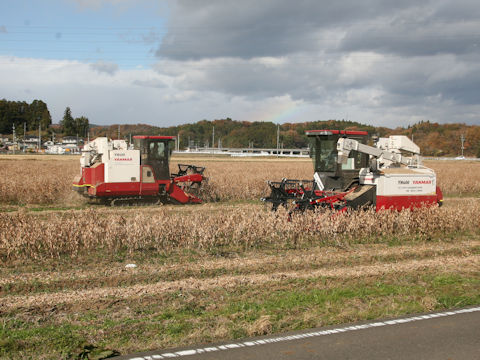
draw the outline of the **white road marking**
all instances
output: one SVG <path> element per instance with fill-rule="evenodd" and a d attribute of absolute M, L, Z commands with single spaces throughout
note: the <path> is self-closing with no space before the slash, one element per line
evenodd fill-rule
<path fill-rule="evenodd" d="M 180 351 L 173 353 L 165 353 L 157 354 L 141 357 L 133 357 L 128 360 L 140 360 L 163 359 L 167 359 L 199 354 L 207 352 L 222 351 L 244 347 L 249 347 L 278 342 L 282 342 L 312 337 L 322 336 L 344 332 L 366 329 L 376 327 L 394 325 L 404 323 L 429 319 L 446 316 L 450 316 L 465 313 L 477 312 L 480 311 L 480 307 L 473 307 L 475 308 L 470 308 L 418 316 L 398 319 L 361 325 L 345 327 L 307 333 L 287 336 L 281 336 L 252 341 L 248 341 L 239 343 L 234 343 L 222 345 L 215 347 L 214 346 L 196 349 L 189 349 Z"/>

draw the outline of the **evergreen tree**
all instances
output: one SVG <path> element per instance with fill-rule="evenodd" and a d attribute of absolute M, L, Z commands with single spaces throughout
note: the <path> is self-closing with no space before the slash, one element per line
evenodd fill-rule
<path fill-rule="evenodd" d="M 89 126 L 89 121 L 87 117 L 83 116 L 82 117 L 76 118 L 74 119 L 76 134 L 77 134 L 82 137 L 86 137 L 87 135 L 88 130 Z"/>
<path fill-rule="evenodd" d="M 71 136 L 76 135 L 76 131 L 75 122 L 71 114 L 71 110 L 68 106 L 65 110 L 63 118 L 60 124 L 62 125 L 64 134 L 68 136 Z"/>

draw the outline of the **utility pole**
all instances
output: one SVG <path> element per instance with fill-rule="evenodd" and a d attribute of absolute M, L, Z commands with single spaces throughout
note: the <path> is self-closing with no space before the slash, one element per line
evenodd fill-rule
<path fill-rule="evenodd" d="M 179 133 L 177 133 L 177 153 L 179 150 L 180 140 Z"/>
<path fill-rule="evenodd" d="M 118 134 L 117 139 L 120 140 L 120 125 L 118 125 Z"/>
<path fill-rule="evenodd" d="M 279 155 L 279 140 L 280 128 L 278 123 L 277 126 L 277 143 L 276 141 L 277 149 L 277 158 Z"/>
<path fill-rule="evenodd" d="M 25 146 L 26 148 L 25 144 L 26 128 L 26 122 L 24 122 L 24 126 L 23 141 L 23 151 L 25 154 Z"/>
<path fill-rule="evenodd" d="M 15 154 L 16 142 L 16 140 L 15 125 L 13 122 L 12 133 L 13 149 L 13 154 Z"/>
<path fill-rule="evenodd" d="M 214 140 L 215 136 L 214 125 L 212 128 L 212 155 L 214 152 L 214 148 L 215 144 Z"/>
<path fill-rule="evenodd" d="M 461 138 L 461 155 L 463 158 L 464 154 L 464 144 L 465 140 L 466 140 L 464 135 L 462 133 Z"/>
<path fill-rule="evenodd" d="M 40 152 L 41 148 L 41 124 L 39 121 L 39 130 L 38 145 L 38 152 Z"/>

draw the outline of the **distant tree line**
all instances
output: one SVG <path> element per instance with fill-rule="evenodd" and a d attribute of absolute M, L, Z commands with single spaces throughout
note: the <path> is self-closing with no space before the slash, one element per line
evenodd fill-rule
<path fill-rule="evenodd" d="M 24 127 L 27 133 L 38 130 L 40 126 L 43 131 L 47 131 L 52 124 L 51 116 L 46 103 L 40 100 L 33 100 L 31 104 L 24 101 L 10 101 L 3 99 L 0 102 L 0 134 L 12 134 L 13 125 L 15 125 L 17 135 L 23 135 Z M 61 127 L 55 131 L 61 135 L 86 137 L 89 129 L 89 119 L 84 116 L 73 118 L 70 107 L 65 108 L 64 116 L 60 122 Z"/>
<path fill-rule="evenodd" d="M 180 137 L 180 148 L 186 148 L 190 146 L 212 146 L 212 131 L 215 127 L 215 147 L 218 147 L 220 141 L 222 147 L 240 147 L 273 148 L 277 147 L 277 128 L 279 132 L 279 145 L 284 148 L 302 148 L 308 146 L 308 138 L 305 134 L 306 130 L 336 129 L 343 130 L 365 130 L 371 135 L 383 136 L 396 135 L 405 135 L 413 139 L 416 144 L 420 146 L 422 154 L 426 156 L 456 156 L 461 154 L 461 146 L 460 137 L 465 136 L 464 151 L 465 156 L 475 156 L 480 157 L 480 126 L 457 123 L 449 124 L 443 124 L 433 123 L 427 120 L 407 127 L 398 127 L 394 129 L 383 127 L 376 127 L 352 121 L 340 120 L 331 120 L 296 123 L 286 123 L 278 125 L 271 122 L 260 122 L 236 121 L 229 118 L 210 121 L 204 120 L 193 123 L 167 127 L 159 127 L 142 124 L 120 126 L 121 137 L 128 139 L 130 135 L 168 135 Z M 88 118 L 84 116 L 74 118 L 70 107 L 66 108 L 59 127 L 48 130 L 52 122 L 46 103 L 40 100 L 34 100 L 31 104 L 19 101 L 8 101 L 4 99 L 0 101 L 0 134 L 11 134 L 13 123 L 17 130 L 17 135 L 22 135 L 24 123 L 28 132 L 37 130 L 40 125 L 43 131 L 54 131 L 59 135 L 66 135 L 84 137 L 90 132 L 90 137 L 107 136 L 111 138 L 118 138 L 118 125 L 104 126 L 95 126 L 90 124 Z"/>
<path fill-rule="evenodd" d="M 24 101 L 10 101 L 3 99 L 0 102 L 0 133 L 4 134 L 8 133 L 12 133 L 12 126 L 15 125 L 16 129 L 18 129 L 20 133 L 23 133 L 24 123 L 27 131 L 36 130 L 41 126 L 42 129 L 46 129 L 51 125 L 52 121 L 50 113 L 47 107 L 47 104 L 40 100 L 35 100 L 30 104 Z"/>
<path fill-rule="evenodd" d="M 277 124 L 270 122 L 259 122 L 237 121 L 227 118 L 213 121 L 203 120 L 195 123 L 169 127 L 164 128 L 141 124 L 120 126 L 121 133 L 126 139 L 130 135 L 153 135 L 158 134 L 174 136 L 180 135 L 180 148 L 185 148 L 190 145 L 201 146 L 212 145 L 212 131 L 215 127 L 215 148 L 221 142 L 221 147 L 244 147 L 267 148 L 277 148 Z M 328 129 L 366 130 L 373 134 L 377 128 L 350 121 L 335 120 L 299 123 L 286 123 L 279 125 L 279 145 L 285 148 L 297 148 L 308 147 L 308 139 L 305 134 L 305 130 Z M 91 133 L 92 137 L 105 136 L 116 138 L 118 133 L 118 125 L 107 126 L 91 127 Z"/>
<path fill-rule="evenodd" d="M 300 148 L 308 146 L 308 138 L 305 134 L 306 130 L 338 129 L 343 130 L 362 130 L 376 136 L 405 135 L 412 139 L 420 148 L 423 156 L 457 156 L 461 154 L 461 147 L 460 136 L 465 135 L 465 156 L 475 156 L 480 157 L 480 126 L 457 123 L 451 124 L 441 124 L 424 121 L 405 127 L 400 127 L 393 129 L 385 127 L 376 127 L 352 121 L 340 120 L 327 120 L 299 123 L 286 123 L 279 125 L 280 134 L 279 139 L 281 147 L 288 148 Z M 158 127 L 142 124 L 120 126 L 121 137 L 127 139 L 132 135 L 163 135 L 180 136 L 180 148 L 185 148 L 191 145 L 205 146 L 207 144 L 212 146 L 212 130 L 215 126 L 215 147 L 217 147 L 220 139 L 222 147 L 247 147 L 252 146 L 256 148 L 276 148 L 277 124 L 270 122 L 259 122 L 237 121 L 227 118 L 213 121 L 203 120 L 195 123 L 169 127 Z M 91 138 L 102 136 L 117 138 L 118 134 L 118 125 L 91 127 Z"/>

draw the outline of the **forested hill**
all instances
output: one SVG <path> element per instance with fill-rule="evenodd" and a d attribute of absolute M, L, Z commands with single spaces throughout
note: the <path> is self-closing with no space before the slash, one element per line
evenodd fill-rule
<path fill-rule="evenodd" d="M 442 124 L 426 122 L 421 122 L 410 127 L 393 129 L 382 127 L 375 127 L 351 121 L 334 120 L 299 123 L 287 123 L 280 125 L 280 140 L 284 148 L 299 148 L 308 146 L 308 140 L 305 134 L 305 130 L 327 129 L 364 130 L 373 135 L 383 136 L 394 135 L 406 135 L 414 139 L 415 144 L 419 145 L 424 156 L 458 156 L 461 152 L 461 134 L 465 136 L 465 156 L 480 156 L 480 126 L 471 126 L 463 124 Z M 277 125 L 270 122 L 258 122 L 236 121 L 229 118 L 211 121 L 204 120 L 194 123 L 164 128 L 141 124 L 120 126 L 121 136 L 126 138 L 131 134 L 151 135 L 155 134 L 180 136 L 180 148 L 188 147 L 188 142 L 200 146 L 211 145 L 212 139 L 212 128 L 215 127 L 215 147 L 220 139 L 222 147 L 241 147 L 272 148 L 276 148 Z M 102 126 L 91 127 L 90 131 L 91 137 L 102 136 L 117 137 L 118 131 L 118 124 L 106 127 Z"/>
<path fill-rule="evenodd" d="M 351 121 L 337 120 L 328 120 L 299 123 L 285 123 L 280 125 L 280 144 L 285 148 L 300 148 L 308 146 L 308 140 L 305 134 L 305 130 L 329 129 L 352 130 L 365 130 L 371 135 L 385 136 L 392 135 L 408 135 L 420 147 L 423 155 L 428 156 L 458 156 L 461 152 L 461 135 L 465 137 L 465 156 L 475 156 L 480 157 L 480 126 L 471 126 L 463 124 L 444 124 L 432 123 L 428 121 L 419 123 L 409 127 L 392 129 L 383 127 L 375 127 Z M 194 123 L 168 127 L 164 128 L 141 124 L 120 126 L 121 137 L 127 138 L 131 135 L 141 134 L 148 135 L 158 134 L 180 136 L 180 148 L 185 148 L 190 144 L 194 146 L 212 146 L 212 129 L 215 128 L 215 147 L 218 147 L 220 139 L 222 147 L 238 147 L 275 148 L 277 140 L 277 125 L 271 122 L 259 122 L 237 121 L 227 118 L 213 121 L 204 120 Z M 67 135 L 86 136 L 90 129 L 90 137 L 106 136 L 117 139 L 118 133 L 118 125 L 104 126 L 94 126 L 89 124 L 89 119 L 83 116 L 74 118 L 69 107 L 65 109 L 64 115 L 59 125 L 52 125 L 52 120 L 46 103 L 40 100 L 35 100 L 30 104 L 23 101 L 11 101 L 0 99 L 0 134 L 12 134 L 12 125 L 16 126 L 17 136 L 23 136 L 24 127 L 28 134 L 35 134 L 41 124 L 42 136 L 50 137 L 54 132 L 58 138 Z"/>

